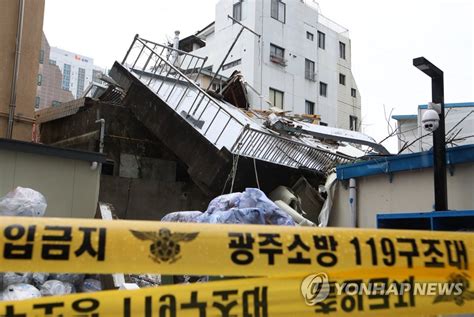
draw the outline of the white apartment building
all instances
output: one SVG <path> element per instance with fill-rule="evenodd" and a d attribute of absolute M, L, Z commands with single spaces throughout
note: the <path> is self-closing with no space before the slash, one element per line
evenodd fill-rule
<path fill-rule="evenodd" d="M 229 15 L 262 36 L 260 38 L 245 29 L 229 56 L 220 73 L 228 78 L 235 70 L 241 71 L 250 87 L 248 90 L 251 107 L 258 109 L 267 109 L 272 106 L 297 114 L 307 113 L 320 115 L 322 123 L 330 126 L 360 131 L 361 105 L 361 97 L 351 70 L 351 43 L 348 30 L 320 14 L 317 4 L 310 0 L 220 0 L 216 6 L 215 21 L 192 37 L 197 41 L 189 48 L 195 54 L 208 57 L 207 66 L 212 66 L 212 71 L 216 72 L 224 57 L 242 27 L 227 17 Z"/>
<path fill-rule="evenodd" d="M 84 91 L 92 81 L 99 82 L 98 76 L 105 71 L 101 68 L 94 65 L 92 58 L 81 55 L 55 47 L 51 47 L 49 59 L 49 62 L 56 65 L 60 68 L 62 75 L 62 88 L 71 92 L 76 99 L 81 97 L 81 96 Z"/>

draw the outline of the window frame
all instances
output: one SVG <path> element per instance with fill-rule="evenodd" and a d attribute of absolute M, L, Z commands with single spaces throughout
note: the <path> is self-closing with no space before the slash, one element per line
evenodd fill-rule
<path fill-rule="evenodd" d="M 345 60 L 346 58 L 346 44 L 343 42 L 339 41 L 339 52 L 340 58 Z"/>
<path fill-rule="evenodd" d="M 307 100 L 305 100 L 305 113 L 310 115 L 314 115 L 315 114 L 314 109 L 315 111 L 315 103 L 311 101 Z M 308 108 L 311 108 L 311 111 L 308 111 Z"/>
<path fill-rule="evenodd" d="M 318 48 L 325 50 L 325 36 L 326 34 L 324 32 L 318 31 Z"/>
<path fill-rule="evenodd" d="M 311 80 L 312 81 L 316 81 L 316 75 L 315 62 L 309 59 L 305 58 L 305 79 Z M 312 69 L 308 69 L 308 65 L 310 65 L 310 68 L 312 68 Z"/>
<path fill-rule="evenodd" d="M 339 73 L 339 84 L 343 85 L 344 87 L 346 84 L 346 75 L 342 73 Z"/>
<path fill-rule="evenodd" d="M 285 53 L 285 48 L 283 48 L 279 46 L 272 43 L 270 43 L 270 61 L 277 64 L 284 66 L 286 66 Z M 276 53 L 280 51 L 281 52 L 281 56 L 278 54 Z"/>
<path fill-rule="evenodd" d="M 37 79 L 37 86 L 42 86 L 42 81 L 43 77 L 42 74 L 38 74 Z"/>
<path fill-rule="evenodd" d="M 349 115 L 349 129 L 352 131 L 358 131 L 357 127 L 358 125 L 358 117 L 353 115 Z"/>
<path fill-rule="evenodd" d="M 223 71 L 228 69 L 233 68 L 241 64 L 242 62 L 241 58 L 236 60 L 232 61 L 223 65 L 222 68 Z"/>
<path fill-rule="evenodd" d="M 308 31 L 306 31 L 306 38 L 311 41 L 314 41 L 314 34 Z"/>
<path fill-rule="evenodd" d="M 280 22 L 285 24 L 286 22 L 286 3 L 280 0 L 271 0 L 271 12 L 270 16 L 274 19 Z M 283 9 L 283 18 L 281 21 L 280 7 L 284 8 Z M 273 14 L 276 13 L 276 15 Z"/>
<path fill-rule="evenodd" d="M 357 98 L 357 90 L 355 88 L 351 88 L 351 95 L 353 98 Z"/>
<path fill-rule="evenodd" d="M 328 84 L 324 82 L 320 81 L 319 86 L 319 95 L 323 97 L 327 97 L 327 92 Z M 324 90 L 324 94 L 323 93 Z M 324 89 L 323 88 L 324 86 Z"/>
<path fill-rule="evenodd" d="M 233 4 L 233 8 L 232 17 L 237 21 L 242 21 L 242 11 L 243 5 L 242 7 L 243 0 L 240 0 Z M 236 8 L 239 8 L 238 15 L 239 13 L 239 17 L 236 17 Z M 234 20 L 233 23 L 236 23 Z"/>
<path fill-rule="evenodd" d="M 280 90 L 270 87 L 269 88 L 269 97 L 272 107 L 276 107 L 283 110 L 284 108 L 284 92 Z M 276 104 L 276 95 L 277 93 L 281 94 L 281 107 L 277 105 Z"/>

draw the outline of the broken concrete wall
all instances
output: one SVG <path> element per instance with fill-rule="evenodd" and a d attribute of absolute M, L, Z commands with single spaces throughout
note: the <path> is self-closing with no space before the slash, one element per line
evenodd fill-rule
<path fill-rule="evenodd" d="M 146 129 L 134 116 L 128 108 L 108 104 L 89 99 L 85 99 L 85 105 L 76 114 L 41 124 L 41 139 L 43 143 L 54 144 L 64 147 L 95 151 L 99 150 L 99 139 L 100 125 L 94 122 L 99 118 L 104 118 L 106 122 L 105 129 L 104 151 L 107 156 L 108 162 L 102 166 L 99 200 L 113 204 L 119 216 L 130 219 L 158 219 L 167 212 L 194 209 L 204 209 L 212 197 L 204 195 L 192 181 L 187 173 L 187 167 L 159 140 Z"/>
<path fill-rule="evenodd" d="M 158 220 L 168 213 L 174 211 L 197 210 L 206 210 L 209 200 L 209 198 L 202 193 L 197 186 L 189 182 L 173 182 L 142 179 L 135 179 L 102 175 L 101 180 L 100 196 L 101 201 L 105 201 L 112 204 L 118 217 L 122 219 L 149 220 Z"/>

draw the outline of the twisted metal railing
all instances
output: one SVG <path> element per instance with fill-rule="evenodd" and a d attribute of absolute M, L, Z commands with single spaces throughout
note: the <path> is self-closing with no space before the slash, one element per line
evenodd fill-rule
<path fill-rule="evenodd" d="M 318 170 L 326 173 L 338 164 L 343 164 L 351 162 L 353 158 L 321 149 L 316 148 L 302 143 L 287 139 L 280 136 L 257 130 L 252 129 L 247 126 L 231 150 L 231 152 L 244 156 L 296 168 L 306 168 Z"/>
<path fill-rule="evenodd" d="M 194 126 L 198 131 L 218 148 L 227 147 L 232 153 L 295 168 L 305 167 L 311 169 L 327 172 L 336 165 L 349 162 L 351 158 L 320 149 L 270 133 L 250 128 L 244 119 L 240 118 L 224 107 L 199 86 L 197 82 L 207 59 L 202 57 L 167 46 L 143 39 L 136 35 L 122 63 L 128 69 L 172 108 Z"/>
<path fill-rule="evenodd" d="M 219 148 L 226 146 L 230 148 L 235 140 L 242 131 L 244 124 L 225 108 L 223 107 L 204 91 L 196 82 L 200 75 L 207 58 L 202 57 L 146 40 L 136 36 L 122 63 L 127 67 L 145 84 L 177 112 L 187 119 L 189 123 L 194 125 L 196 129 L 215 145 Z M 224 132 L 229 132 L 227 136 L 223 138 Z"/>

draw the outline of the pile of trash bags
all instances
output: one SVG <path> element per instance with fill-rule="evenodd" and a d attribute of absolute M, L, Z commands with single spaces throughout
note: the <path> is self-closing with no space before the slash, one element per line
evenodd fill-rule
<path fill-rule="evenodd" d="M 185 211 L 169 213 L 163 217 L 161 221 L 174 222 L 203 223 L 220 224 L 246 224 L 273 225 L 294 226 L 296 225 L 292 218 L 288 214 L 283 211 L 260 190 L 255 188 L 248 188 L 243 192 L 238 192 L 219 196 L 213 199 L 209 204 L 206 212 L 194 211 Z M 181 276 L 174 276 L 175 283 L 180 284 L 196 283 L 209 281 L 209 276 L 196 276 L 185 275 Z"/>
<path fill-rule="evenodd" d="M 62 295 L 80 292 L 94 292 L 103 290 L 99 275 L 70 274 L 30 273 L 23 273 L 7 272 L 5 273 L 0 273 L 0 300 L 6 301 L 21 300 L 49 296 Z M 0 216 L 43 217 L 46 211 L 47 205 L 45 197 L 39 192 L 29 188 L 17 187 L 5 196 L 0 198 Z"/>
<path fill-rule="evenodd" d="M 22 273 L 8 272 L 1 274 L 0 280 L 0 284 L 3 290 L 0 294 L 0 300 L 7 301 L 31 299 L 41 297 L 63 295 L 75 293 L 83 293 L 96 292 L 102 290 L 100 278 L 98 275 L 70 274 L 29 273 Z"/>
<path fill-rule="evenodd" d="M 259 189 L 247 188 L 244 192 L 224 195 L 217 197 L 211 201 L 206 211 L 186 211 L 170 213 L 164 217 L 161 221 L 179 222 L 229 224 L 251 224 L 295 226 L 295 223 L 290 216 L 283 211 L 275 204 Z M 0 299 L 5 301 L 20 300 L 49 296 L 63 295 L 84 292 L 95 292 L 103 290 L 99 275 L 38 273 L 23 273 L 7 272 L 0 274 Z M 41 217 L 45 215 L 47 205 L 45 197 L 41 193 L 29 188 L 18 187 L 0 199 L 0 216 L 16 216 Z M 127 281 L 136 284 L 140 287 L 153 287 L 161 284 L 161 275 L 140 274 L 127 276 Z M 209 281 L 207 276 L 175 276 L 175 283 L 192 283 Z"/>
<path fill-rule="evenodd" d="M 283 211 L 264 194 L 261 190 L 254 188 L 248 188 L 243 192 L 232 193 L 220 196 L 213 199 L 205 212 L 195 211 L 183 211 L 170 213 L 163 217 L 161 221 L 174 222 L 203 223 L 236 224 L 284 225 L 287 226 L 295 226 L 295 223 L 291 217 Z"/>

